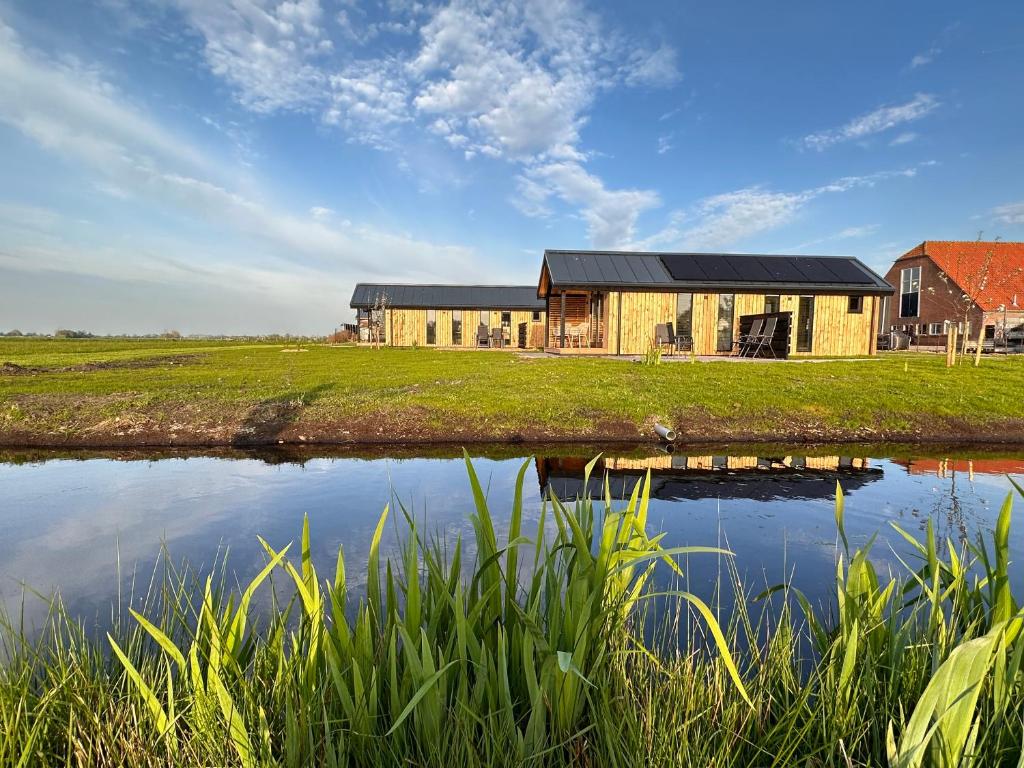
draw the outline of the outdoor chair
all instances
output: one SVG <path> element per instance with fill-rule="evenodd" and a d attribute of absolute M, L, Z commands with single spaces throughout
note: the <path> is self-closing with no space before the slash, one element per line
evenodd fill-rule
<path fill-rule="evenodd" d="M 504 345 L 504 331 L 500 328 L 496 328 L 491 331 L 491 346 L 495 346 L 502 349 Z"/>
<path fill-rule="evenodd" d="M 675 350 L 678 352 L 693 352 L 693 338 L 689 335 L 675 335 Z"/>
<path fill-rule="evenodd" d="M 489 346 L 489 334 L 487 326 L 481 324 L 478 326 L 477 339 L 478 346 Z"/>
<path fill-rule="evenodd" d="M 745 357 L 752 344 L 756 344 L 761 334 L 765 322 L 764 318 L 755 318 L 748 333 L 740 335 L 735 343 L 736 347 L 736 354 L 741 357 Z"/>
<path fill-rule="evenodd" d="M 667 323 L 660 323 L 655 325 L 655 345 L 659 348 L 667 345 L 674 346 L 674 338 L 671 329 L 671 324 Z"/>
<path fill-rule="evenodd" d="M 774 349 L 772 345 L 778 321 L 778 317 L 769 317 L 764 325 L 763 329 L 759 334 L 756 340 L 751 340 L 748 345 L 751 350 L 751 357 L 756 357 L 760 356 L 763 349 L 767 349 L 773 358 L 776 357 Z"/>
<path fill-rule="evenodd" d="M 583 322 L 574 327 L 577 337 L 577 344 L 581 349 L 584 344 L 588 347 L 590 346 L 590 341 L 589 334 L 590 324 L 587 322 Z"/>

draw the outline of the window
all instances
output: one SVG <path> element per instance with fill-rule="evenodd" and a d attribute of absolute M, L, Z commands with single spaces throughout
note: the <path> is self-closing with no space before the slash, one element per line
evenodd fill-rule
<path fill-rule="evenodd" d="M 426 326 L 426 345 L 436 345 L 436 309 L 427 309 Z"/>
<path fill-rule="evenodd" d="M 511 312 L 503 311 L 501 314 L 501 324 L 503 328 L 509 328 L 511 325 Z"/>
<path fill-rule="evenodd" d="M 863 314 L 863 296 L 848 296 L 848 313 L 853 314 Z"/>
<path fill-rule="evenodd" d="M 719 300 L 717 326 L 717 342 L 716 349 L 720 352 L 728 352 L 732 350 L 733 342 L 733 318 L 734 294 L 719 294 Z"/>
<path fill-rule="evenodd" d="M 692 313 L 693 293 L 681 293 L 677 294 L 676 309 L 676 322 L 675 331 L 677 336 L 692 336 Z"/>
<path fill-rule="evenodd" d="M 764 303 L 764 312 L 767 314 L 776 313 L 780 312 L 780 295 L 766 295 Z"/>
<path fill-rule="evenodd" d="M 797 352 L 811 352 L 813 345 L 814 309 L 814 296 L 800 296 L 798 306 L 797 333 Z"/>
<path fill-rule="evenodd" d="M 462 342 L 462 314 L 461 310 L 452 310 L 452 344 L 456 346 L 461 346 Z"/>
<path fill-rule="evenodd" d="M 929 335 L 937 336 L 943 334 L 943 323 L 934 322 L 929 324 Z"/>
<path fill-rule="evenodd" d="M 920 285 L 921 269 L 919 266 L 901 269 L 901 294 L 900 317 L 917 317 L 920 309 Z"/>
<path fill-rule="evenodd" d="M 532 322 L 536 323 L 541 322 L 541 311 L 535 309 L 532 313 Z"/>

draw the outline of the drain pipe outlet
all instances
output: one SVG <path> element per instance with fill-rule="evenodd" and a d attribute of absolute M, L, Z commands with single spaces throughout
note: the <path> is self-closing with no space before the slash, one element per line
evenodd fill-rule
<path fill-rule="evenodd" d="M 656 422 L 654 429 L 655 433 L 663 440 L 671 443 L 676 440 L 676 432 L 670 428 Z"/>

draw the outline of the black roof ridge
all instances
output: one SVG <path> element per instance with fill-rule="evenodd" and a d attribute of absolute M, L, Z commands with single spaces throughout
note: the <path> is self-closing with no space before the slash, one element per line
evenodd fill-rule
<path fill-rule="evenodd" d="M 806 254 L 798 253 L 791 254 L 775 253 L 770 254 L 766 253 L 723 251 L 644 251 L 589 249 L 545 249 L 544 254 L 603 254 L 620 256 L 642 256 L 655 258 L 674 255 L 697 256 L 744 256 L 762 258 L 816 258 L 852 260 L 860 262 L 858 257 L 850 255 Z"/>
<path fill-rule="evenodd" d="M 517 288 L 532 289 L 536 286 L 532 284 L 484 284 L 462 283 L 384 283 L 365 281 L 358 281 L 354 286 L 366 286 L 368 285 L 386 287 L 448 287 L 471 288 Z"/>

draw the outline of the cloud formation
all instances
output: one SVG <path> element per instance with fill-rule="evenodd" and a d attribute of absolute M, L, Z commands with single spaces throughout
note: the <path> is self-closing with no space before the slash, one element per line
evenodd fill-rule
<path fill-rule="evenodd" d="M 319 0 L 301 0 L 279 4 L 264 0 L 226 0 L 215 5 L 204 0 L 178 0 L 187 20 L 204 39 L 204 57 L 211 71 L 232 86 L 240 103 L 253 111 L 316 110 L 324 124 L 340 127 L 350 139 L 383 150 L 402 152 L 402 130 L 413 126 L 422 135 L 436 135 L 468 161 L 484 156 L 523 165 L 529 177 L 586 179 L 587 194 L 578 183 L 547 183 L 546 194 L 580 210 L 595 244 L 629 240 L 637 217 L 657 197 L 653 191 L 610 190 L 585 167 L 589 154 L 581 146 L 580 131 L 598 95 L 617 87 L 642 88 L 671 86 L 680 78 L 672 45 L 645 43 L 605 28 L 602 19 L 575 0 L 527 0 L 521 3 L 455 1 L 430 8 L 415 4 L 395 4 L 387 28 L 368 20 L 359 8 L 343 9 L 336 22 L 352 42 L 420 30 L 414 46 L 396 51 L 356 44 L 330 58 L 332 48 Z M 521 184 L 535 196 L 513 201 L 518 209 L 531 215 L 552 213 L 551 206 L 536 206 L 536 190 Z"/>
<path fill-rule="evenodd" d="M 838 144 L 857 140 L 861 140 L 904 124 L 921 119 L 939 107 L 940 103 L 934 96 L 926 93 L 920 93 L 904 104 L 883 106 L 855 118 L 840 127 L 810 134 L 801 139 L 801 144 L 805 147 L 819 152 Z"/>

